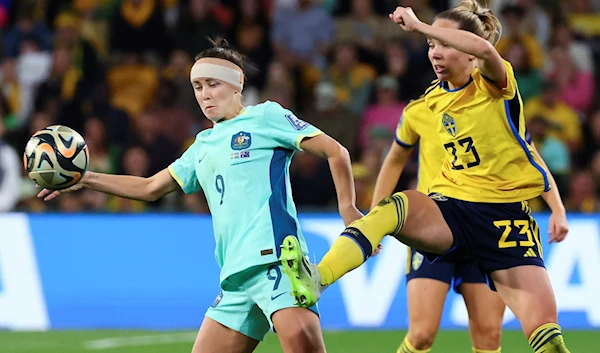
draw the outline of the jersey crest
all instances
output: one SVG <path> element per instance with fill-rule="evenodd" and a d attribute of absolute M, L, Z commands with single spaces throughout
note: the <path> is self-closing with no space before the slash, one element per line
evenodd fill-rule
<path fill-rule="evenodd" d="M 242 131 L 240 131 L 232 136 L 231 144 L 231 148 L 234 150 L 242 150 L 246 149 L 250 147 L 252 141 L 250 133 Z"/>
<path fill-rule="evenodd" d="M 439 193 L 435 192 L 430 192 L 428 196 L 434 200 L 439 201 L 447 201 L 448 199 L 444 196 Z"/>
<path fill-rule="evenodd" d="M 419 269 L 423 263 L 424 257 L 421 253 L 417 252 L 416 251 L 412 259 L 412 270 L 415 271 Z"/>
<path fill-rule="evenodd" d="M 454 137 L 456 137 L 457 131 L 456 125 L 455 121 L 453 117 L 446 113 L 445 112 L 442 118 L 442 123 L 445 129 L 448 133 Z"/>

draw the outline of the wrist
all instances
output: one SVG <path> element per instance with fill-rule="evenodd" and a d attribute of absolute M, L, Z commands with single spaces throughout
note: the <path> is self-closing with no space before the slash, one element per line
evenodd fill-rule
<path fill-rule="evenodd" d="M 97 178 L 96 173 L 89 171 L 85 173 L 80 182 L 83 187 L 89 187 L 90 185 L 90 180 Z"/>
<path fill-rule="evenodd" d="M 340 211 L 344 210 L 348 210 L 354 208 L 356 208 L 355 204 L 352 202 L 341 202 L 338 207 Z"/>
<path fill-rule="evenodd" d="M 425 34 L 426 34 L 425 32 L 429 26 L 429 25 L 423 22 L 419 21 L 415 26 L 415 31 Z"/>
<path fill-rule="evenodd" d="M 560 205 L 556 206 L 550 210 L 552 211 L 550 212 L 558 214 L 566 215 L 566 209 L 564 205 L 560 204 Z"/>

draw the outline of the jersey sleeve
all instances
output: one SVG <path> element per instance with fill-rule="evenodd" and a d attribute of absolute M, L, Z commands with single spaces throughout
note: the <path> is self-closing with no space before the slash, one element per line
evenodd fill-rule
<path fill-rule="evenodd" d="M 420 137 L 415 130 L 412 123 L 412 115 L 414 114 L 405 108 L 399 120 L 398 125 L 396 129 L 395 140 L 399 145 L 405 148 L 410 148 L 414 146 L 418 141 Z"/>
<path fill-rule="evenodd" d="M 310 124 L 298 118 L 290 111 L 280 106 L 279 104 L 271 102 L 265 109 L 264 116 L 265 121 L 265 126 L 269 129 L 269 133 L 274 140 L 282 147 L 295 150 L 301 150 L 300 145 L 303 139 L 316 136 L 322 133 L 322 131 Z"/>
<path fill-rule="evenodd" d="M 196 173 L 195 167 L 199 159 L 200 146 L 198 141 L 196 141 L 176 160 L 168 166 L 168 170 L 172 177 L 186 194 L 190 194 L 199 191 L 201 188 Z"/>
<path fill-rule="evenodd" d="M 481 77 L 481 83 L 479 86 L 483 91 L 490 95 L 499 99 L 504 99 L 508 100 L 514 98 L 517 92 L 517 83 L 513 68 L 511 64 L 507 61 L 503 60 L 505 68 L 506 74 L 506 83 L 504 88 L 498 87 L 496 83 L 487 78 L 480 73 L 479 74 Z"/>

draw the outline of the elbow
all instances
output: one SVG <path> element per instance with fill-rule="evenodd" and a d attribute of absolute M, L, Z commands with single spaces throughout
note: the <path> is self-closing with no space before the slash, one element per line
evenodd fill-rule
<path fill-rule="evenodd" d="M 162 195 L 158 183 L 154 182 L 153 178 L 146 178 L 147 184 L 146 186 L 144 195 L 142 196 L 142 200 L 148 202 L 153 202 L 159 199 Z"/>
<path fill-rule="evenodd" d="M 495 48 L 492 43 L 484 39 L 481 43 L 477 51 L 478 53 L 477 57 L 480 59 L 484 60 L 488 60 L 495 56 L 496 55 L 498 55 Z"/>
<path fill-rule="evenodd" d="M 338 143 L 337 144 L 336 152 L 329 156 L 330 158 L 332 157 L 343 161 L 347 161 L 350 164 L 351 160 L 349 152 L 346 147 Z"/>

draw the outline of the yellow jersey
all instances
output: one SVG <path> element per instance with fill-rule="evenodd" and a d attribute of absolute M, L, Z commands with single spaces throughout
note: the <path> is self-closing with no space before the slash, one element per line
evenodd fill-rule
<path fill-rule="evenodd" d="M 424 193 L 428 193 L 432 181 L 438 176 L 445 157 L 445 153 L 436 129 L 434 116 L 426 104 L 423 96 L 410 102 L 404 109 L 397 128 L 395 139 L 399 145 L 406 148 L 410 148 L 419 143 L 419 148 L 418 163 L 417 190 Z"/>
<path fill-rule="evenodd" d="M 526 133 L 522 101 L 520 97 L 513 69 L 509 62 L 504 61 L 507 78 L 506 87 L 500 89 L 486 78 L 476 69 L 472 72 L 470 80 L 464 86 L 450 90 L 445 82 L 439 82 L 431 86 L 425 93 L 425 102 L 433 113 L 437 131 L 442 144 L 446 151 L 441 173 L 432 183 L 430 190 L 452 198 L 473 202 L 503 203 L 516 202 L 533 199 L 550 189 L 548 178 L 544 169 L 525 139 Z"/>

